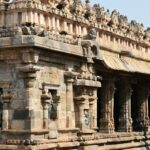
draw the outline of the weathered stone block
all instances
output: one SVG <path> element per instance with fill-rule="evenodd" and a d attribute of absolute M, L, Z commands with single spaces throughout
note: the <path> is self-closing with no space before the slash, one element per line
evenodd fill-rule
<path fill-rule="evenodd" d="M 25 124 L 23 120 L 12 120 L 11 123 L 11 129 L 18 130 L 23 130 L 25 126 Z"/>

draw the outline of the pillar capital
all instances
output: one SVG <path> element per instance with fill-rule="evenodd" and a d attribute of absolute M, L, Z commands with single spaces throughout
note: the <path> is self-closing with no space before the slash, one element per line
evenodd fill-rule
<path fill-rule="evenodd" d="M 71 71 L 66 71 L 64 74 L 66 78 L 66 82 L 67 81 L 71 79 L 75 79 L 79 74 L 79 73 Z"/>
<path fill-rule="evenodd" d="M 9 91 L 5 94 L 1 95 L 2 101 L 4 103 L 9 104 L 10 103 L 12 99 L 12 95 L 10 91 Z"/>
<path fill-rule="evenodd" d="M 47 106 L 50 102 L 50 99 L 52 99 L 52 97 L 46 94 L 46 93 L 43 89 L 41 97 L 42 104 L 46 105 L 47 103 Z"/>

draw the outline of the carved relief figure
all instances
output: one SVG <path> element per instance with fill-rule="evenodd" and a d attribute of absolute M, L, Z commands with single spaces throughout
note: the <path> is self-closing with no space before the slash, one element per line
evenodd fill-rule
<path fill-rule="evenodd" d="M 52 93 L 49 91 L 48 95 L 49 95 L 50 98 L 51 96 L 51 100 L 49 106 L 49 138 L 57 138 L 58 136 L 58 132 L 57 117 L 57 104 L 53 99 Z"/>
<path fill-rule="evenodd" d="M 89 118 L 89 110 L 88 109 L 84 109 L 84 124 L 87 129 L 89 126 L 90 121 Z"/>
<path fill-rule="evenodd" d="M 126 32 L 129 27 L 128 22 L 128 18 L 126 16 L 122 15 L 120 15 L 119 18 L 119 26 L 120 30 L 123 30 L 121 31 Z"/>
<path fill-rule="evenodd" d="M 104 8 L 105 7 L 100 7 L 100 5 L 99 4 L 95 4 L 94 7 L 94 8 L 96 12 L 96 15 L 95 13 L 97 20 L 98 18 L 98 22 L 101 22 L 99 23 L 106 26 L 110 20 L 110 13 L 108 8 L 106 12 Z"/>
<path fill-rule="evenodd" d="M 85 12 L 85 10 L 83 4 L 82 5 L 81 0 L 74 0 L 74 1 L 71 8 L 71 12 L 76 14 L 76 15 L 81 17 L 82 15 L 82 18 Z"/>
<path fill-rule="evenodd" d="M 139 37 L 139 39 L 143 39 L 144 33 L 144 28 L 143 24 L 138 23 L 134 20 L 132 20 L 129 26 L 129 34 L 130 32 L 131 36 L 138 35 Z"/>
<path fill-rule="evenodd" d="M 114 27 L 112 28 L 117 28 L 119 24 L 119 14 L 120 16 L 119 12 L 118 12 L 115 10 L 114 10 L 111 15 L 111 20 L 109 24 L 110 24 L 110 26 Z"/>

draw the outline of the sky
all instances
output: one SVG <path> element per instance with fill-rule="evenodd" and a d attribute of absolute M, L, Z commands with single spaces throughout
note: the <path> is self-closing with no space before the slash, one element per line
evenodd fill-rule
<path fill-rule="evenodd" d="M 106 8 L 104 9 L 109 9 L 111 11 L 115 9 L 119 11 L 120 13 L 121 14 L 127 16 L 129 21 L 131 20 L 135 20 L 140 23 L 143 23 L 145 27 L 145 28 L 150 27 L 150 0 L 89 0 L 91 1 L 91 5 L 93 5 L 95 3 L 99 3 L 101 7 L 102 6 Z M 84 1 L 86 0 L 81 0 Z"/>

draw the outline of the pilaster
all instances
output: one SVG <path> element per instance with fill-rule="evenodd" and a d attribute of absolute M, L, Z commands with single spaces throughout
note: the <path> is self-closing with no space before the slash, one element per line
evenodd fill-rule
<path fill-rule="evenodd" d="M 24 80 L 25 88 L 24 86 L 25 91 L 25 95 L 24 99 L 26 102 L 26 108 L 23 108 L 25 109 L 21 111 L 25 111 L 28 115 L 27 118 L 23 118 L 25 119 L 25 130 L 31 131 L 36 130 L 36 126 L 35 121 L 36 118 L 34 116 L 36 113 L 36 109 L 35 111 L 34 105 L 36 97 L 35 96 L 35 92 L 37 92 L 37 89 L 35 88 L 36 76 L 37 71 L 41 70 L 40 69 L 36 64 L 38 61 L 38 59 L 39 57 L 37 52 L 31 50 L 27 50 L 22 53 L 22 66 L 18 67 L 17 69 L 19 70 L 21 75 Z"/>
<path fill-rule="evenodd" d="M 2 119 L 2 131 L 8 130 L 9 128 L 9 105 L 11 101 L 12 97 L 12 95 L 9 90 L 8 93 L 1 95 L 2 100 L 3 104 Z"/>
<path fill-rule="evenodd" d="M 48 111 L 51 98 L 51 97 L 47 95 L 45 91 L 43 89 L 41 97 L 41 101 L 43 106 L 43 128 L 48 130 L 49 116 L 48 112 L 49 113 Z"/>
<path fill-rule="evenodd" d="M 67 128 L 72 127 L 74 128 L 75 127 L 75 123 L 76 122 L 72 122 L 72 119 L 74 121 L 74 119 L 72 115 L 72 114 L 74 110 L 74 106 L 73 102 L 74 104 L 73 99 L 73 89 L 72 84 L 74 80 L 72 79 L 67 79 L 66 84 L 66 109 L 67 113 L 66 126 Z"/>

